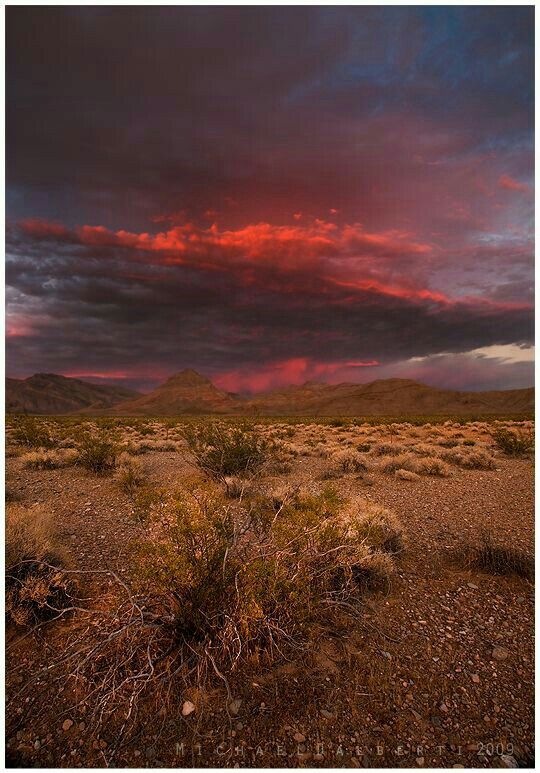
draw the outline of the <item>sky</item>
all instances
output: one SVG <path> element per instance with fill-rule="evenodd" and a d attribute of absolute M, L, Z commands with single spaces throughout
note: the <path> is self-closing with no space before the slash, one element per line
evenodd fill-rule
<path fill-rule="evenodd" d="M 229 392 L 256 392 L 312 380 L 365 382 L 392 377 L 416 379 L 435 386 L 471 390 L 517 388 L 533 384 L 533 9 L 529 7 L 7 7 L 6 162 L 7 166 L 6 371 L 16 378 L 47 371 L 147 391 L 186 366 L 200 371 Z"/>

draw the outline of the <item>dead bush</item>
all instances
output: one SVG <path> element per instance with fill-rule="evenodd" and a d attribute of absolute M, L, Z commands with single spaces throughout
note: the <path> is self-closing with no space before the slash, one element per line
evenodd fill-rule
<path fill-rule="evenodd" d="M 452 473 L 449 467 L 444 461 L 437 457 L 422 456 L 422 457 L 410 453 L 388 458 L 381 460 L 381 469 L 387 473 L 394 473 L 398 470 L 404 470 L 415 473 L 419 475 L 431 475 L 443 477 L 447 477 Z"/>

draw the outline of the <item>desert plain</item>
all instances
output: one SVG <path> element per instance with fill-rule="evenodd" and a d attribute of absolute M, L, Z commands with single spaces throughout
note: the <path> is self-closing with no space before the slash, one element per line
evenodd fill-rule
<path fill-rule="evenodd" d="M 533 508 L 532 421 L 430 417 L 406 420 L 362 419 L 117 418 L 13 416 L 7 420 L 7 750 L 13 767 L 526 767 L 533 759 Z"/>

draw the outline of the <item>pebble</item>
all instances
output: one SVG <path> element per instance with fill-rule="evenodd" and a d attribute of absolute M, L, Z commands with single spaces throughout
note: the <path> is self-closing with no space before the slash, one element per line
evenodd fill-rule
<path fill-rule="evenodd" d="M 423 757 L 420 757 L 416 758 L 416 764 L 419 766 L 423 766 L 425 761 L 425 758 Z"/>
<path fill-rule="evenodd" d="M 498 661 L 506 660 L 510 653 L 505 647 L 499 646 L 495 646 L 492 652 L 492 658 Z"/>
<path fill-rule="evenodd" d="M 73 725 L 73 720 L 69 719 L 67 719 L 63 722 L 62 729 L 65 731 L 69 731 L 70 729 Z"/>
<path fill-rule="evenodd" d="M 195 706 L 192 702 L 188 700 L 183 703 L 182 710 L 182 715 L 184 716 L 188 716 L 195 711 Z"/>
<path fill-rule="evenodd" d="M 304 743 L 306 739 L 305 735 L 299 732 L 296 732 L 293 737 L 296 743 Z"/>
<path fill-rule="evenodd" d="M 240 699 L 235 699 L 229 703 L 229 711 L 232 715 L 236 716 L 239 712 L 242 704 L 242 700 Z"/>
<path fill-rule="evenodd" d="M 471 678 L 473 683 L 477 684 L 480 683 L 480 678 L 478 674 L 472 674 Z"/>

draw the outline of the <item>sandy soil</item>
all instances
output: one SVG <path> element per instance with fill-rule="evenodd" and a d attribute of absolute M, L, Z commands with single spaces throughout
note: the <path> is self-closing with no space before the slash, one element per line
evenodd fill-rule
<path fill-rule="evenodd" d="M 425 476 L 409 482 L 373 469 L 366 476 L 354 473 L 324 481 L 335 449 L 355 447 L 362 440 L 399 442 L 385 429 L 298 426 L 289 441 L 297 450 L 289 474 L 270 477 L 267 483 L 286 481 L 315 488 L 329 482 L 347 497 L 362 497 L 395 510 L 404 528 L 407 543 L 389 592 L 368 598 L 364 616 L 346 629 L 327 633 L 294 662 L 278 665 L 272 672 L 248 674 L 230 684 L 240 707 L 231 718 L 223 690 L 217 689 L 203 710 L 185 718 L 155 717 L 129 746 L 110 758 L 114 737 L 89 738 L 83 705 L 73 712 L 68 694 L 50 712 L 52 687 L 45 674 L 29 693 L 23 686 L 54 649 L 55 632 L 47 629 L 20 640 L 21 631 L 8 630 L 9 657 L 8 692 L 12 697 L 8 750 L 14 764 L 75 767 L 133 766 L 216 767 L 488 767 L 529 766 L 533 759 L 533 590 L 528 580 L 462 569 L 452 557 L 455 549 L 478 540 L 487 530 L 498 542 L 531 554 L 533 550 L 533 468 L 530 459 L 510 459 L 497 452 L 494 470 L 470 470 L 453 467 L 450 478 Z M 128 580 L 130 543 L 142 533 L 133 518 L 131 501 L 111 478 L 95 476 L 75 468 L 41 471 L 25 470 L 18 456 L 7 461 L 7 479 L 11 490 L 25 504 L 42 503 L 52 510 L 77 568 L 112 568 Z M 169 487 L 196 471 L 185 452 L 151 452 L 140 456 L 152 484 Z M 419 438 L 402 431 L 407 443 L 441 440 L 458 434 L 488 448 L 485 426 L 415 431 Z M 67 718 L 73 723 L 63 730 Z"/>

